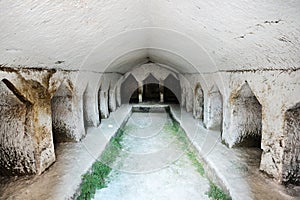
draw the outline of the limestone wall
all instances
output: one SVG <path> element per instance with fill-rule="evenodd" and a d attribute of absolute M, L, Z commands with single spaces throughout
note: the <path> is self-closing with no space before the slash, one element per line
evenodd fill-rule
<path fill-rule="evenodd" d="M 8 91 L 6 82 L 1 82 L 6 95 L 1 96 L 1 113 L 6 113 L 9 119 L 19 112 L 14 119 L 13 125 L 3 119 L 1 124 L 3 140 L 7 140 L 7 132 L 27 133 L 25 141 L 33 144 L 24 151 L 31 152 L 26 161 L 30 167 L 21 166 L 19 172 L 40 173 L 54 162 L 55 158 L 53 145 L 52 118 L 54 122 L 53 128 L 65 133 L 61 141 L 78 141 L 84 137 L 86 126 L 98 126 L 102 118 L 106 118 L 122 103 L 121 94 L 121 84 L 131 72 L 138 83 L 140 93 L 142 93 L 142 81 L 151 73 L 157 80 L 161 81 L 171 74 L 180 81 L 180 105 L 197 118 L 203 118 L 204 127 L 211 128 L 222 127 L 222 139 L 230 148 L 240 143 L 249 135 L 261 135 L 261 147 L 263 151 L 260 169 L 280 181 L 298 180 L 296 169 L 297 158 L 287 152 L 297 152 L 294 142 L 299 140 L 291 136 L 298 131 L 298 119 L 289 110 L 299 103 L 299 74 L 300 58 L 299 1 L 242 1 L 238 0 L 222 1 L 213 0 L 209 1 L 172 0 L 150 1 L 121 0 L 101 1 L 35 1 L 25 0 L 21 2 L 2 0 L 0 4 L 1 31 L 0 36 L 0 64 L 7 67 L 0 67 L 0 78 L 8 80 L 12 85 Z M 251 90 L 251 96 L 242 94 L 241 90 L 246 80 Z M 20 136 L 16 136 L 16 140 L 8 139 L 14 147 L 24 149 L 24 145 L 17 145 Z M 7 105 L 7 97 L 14 97 L 17 103 Z M 27 114 L 31 120 L 30 126 L 25 121 Z M 31 69 L 24 69 L 25 65 Z"/>
<path fill-rule="evenodd" d="M 222 129 L 223 115 L 223 101 L 222 96 L 219 90 L 215 84 L 208 92 L 207 97 L 207 111 L 205 115 L 205 119 L 203 120 L 206 125 L 207 128 L 210 129 L 215 129 L 220 130 Z"/>
<path fill-rule="evenodd" d="M 40 174 L 54 162 L 55 158 L 51 125 L 51 117 L 50 94 L 47 90 L 49 86 L 49 79 L 55 72 L 55 70 L 28 70 L 24 69 L 20 70 L 16 70 L 12 68 L 1 67 L 0 74 L 1 83 L 4 93 L 1 102 L 3 103 L 1 107 L 2 117 L 7 116 L 1 120 L 1 146 L 2 150 L 1 153 L 5 158 L 1 164 L 1 168 L 5 168 L 11 174 L 25 174 L 36 173 Z M 4 154 L 7 150 L 8 147 L 12 150 L 10 154 Z M 2 113 L 9 108 L 11 111 L 7 113 Z"/>
<path fill-rule="evenodd" d="M 54 142 L 59 142 L 80 141 L 86 134 L 85 129 L 89 125 L 97 126 L 100 122 L 100 116 L 98 106 L 98 98 L 101 82 L 100 80 L 102 75 L 98 73 L 73 71 L 36 69 L 30 69 L 26 68 L 18 69 L 10 67 L 1 66 L 0 71 L 0 91 L 1 95 L 0 102 L 0 138 L 1 150 L 0 154 L 1 160 L 0 165 L 1 171 L 1 175 L 7 175 L 40 174 L 55 161 L 55 157 Z M 112 86 L 116 83 L 120 75 L 113 74 L 105 75 Z M 110 101 L 108 98 L 106 104 L 112 107 L 116 104 L 115 96 L 111 94 Z M 108 92 L 109 86 L 104 90 Z"/>
<path fill-rule="evenodd" d="M 284 146 L 283 165 L 283 179 L 282 181 L 286 184 L 292 183 L 293 184 L 299 185 L 300 183 L 300 110 L 299 103 L 293 107 L 287 110 L 285 114 L 284 140 L 283 141 L 285 148 Z"/>
<path fill-rule="evenodd" d="M 1 132 L 0 139 L 0 175 L 8 175 L 29 174 L 36 173 L 35 152 L 31 130 L 33 132 L 30 120 L 32 120 L 32 107 L 31 103 L 18 93 L 16 89 L 8 80 L 4 79 L 4 80 L 0 82 L 0 128 Z"/>
<path fill-rule="evenodd" d="M 201 87 L 203 93 L 204 101 L 204 117 L 203 121 L 205 126 L 210 129 L 221 129 L 222 140 L 231 147 L 238 146 L 246 147 L 255 146 L 263 150 L 261 161 L 260 169 L 276 179 L 280 182 L 284 179 L 285 182 L 294 182 L 299 180 L 297 173 L 299 168 L 298 161 L 297 143 L 298 139 L 299 120 L 296 115 L 297 110 L 287 111 L 289 109 L 294 108 L 299 99 L 300 83 L 299 70 L 248 70 L 221 71 L 217 73 L 199 74 L 178 74 L 181 78 L 182 92 L 183 99 L 182 104 L 188 112 L 192 105 L 194 112 L 199 108 L 199 104 L 192 101 L 189 95 L 189 90 Z M 194 101 L 198 99 L 203 95 L 193 92 Z"/>

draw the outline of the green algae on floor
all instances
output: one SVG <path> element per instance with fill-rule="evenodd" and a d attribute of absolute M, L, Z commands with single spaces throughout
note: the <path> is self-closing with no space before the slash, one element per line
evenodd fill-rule
<path fill-rule="evenodd" d="M 170 133 L 175 136 L 181 145 L 181 146 L 192 163 L 196 168 L 197 172 L 199 172 L 201 176 L 205 176 L 203 175 L 205 174 L 203 165 L 202 165 L 197 156 L 197 154 L 195 150 L 192 146 L 192 145 L 189 141 L 184 131 L 180 126 L 179 123 L 173 120 L 173 121 L 166 124 L 165 123 L 164 130 Z"/>
<path fill-rule="evenodd" d="M 92 166 L 91 170 L 82 176 L 82 181 L 80 189 L 80 193 L 78 197 L 77 196 L 77 200 L 88 200 L 94 198 L 94 195 L 97 189 L 101 189 L 106 187 L 108 181 L 107 177 L 111 171 L 112 169 L 110 166 L 114 161 L 117 157 L 121 148 L 121 142 L 124 130 L 120 129 L 119 129 L 116 135 L 111 140 L 107 147 L 106 147 L 99 160 L 96 161 Z"/>
<path fill-rule="evenodd" d="M 165 123 L 164 130 L 169 132 L 177 137 L 178 141 L 182 144 L 182 148 L 186 148 L 185 151 L 188 157 L 193 164 L 197 171 L 203 177 L 205 173 L 203 165 L 201 163 L 198 158 L 196 151 L 192 146 L 189 141 L 184 131 L 180 126 L 178 122 L 174 121 L 171 122 L 166 124 Z M 214 200 L 231 200 L 231 197 L 228 195 L 220 188 L 211 181 L 210 182 L 210 187 L 208 192 L 207 193 L 208 197 L 212 198 Z"/>
<path fill-rule="evenodd" d="M 148 112 L 143 114 L 143 112 L 134 112 L 125 125 L 110 142 L 98 161 L 94 163 L 92 169 L 83 178 L 80 195 L 77 199 L 106 199 L 115 200 L 119 199 L 134 200 L 138 196 L 144 199 L 209 199 L 208 193 L 210 186 L 210 182 L 204 175 L 204 169 L 201 163 L 196 150 L 191 144 L 184 131 L 180 126 L 166 111 L 160 113 L 154 112 Z"/>
<path fill-rule="evenodd" d="M 214 200 L 231 200 L 231 197 L 225 193 L 224 193 L 222 189 L 221 189 L 212 182 L 210 182 L 210 188 L 208 192 L 207 193 L 208 196 Z"/>

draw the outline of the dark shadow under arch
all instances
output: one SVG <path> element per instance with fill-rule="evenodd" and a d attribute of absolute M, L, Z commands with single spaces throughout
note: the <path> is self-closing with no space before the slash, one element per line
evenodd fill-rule
<path fill-rule="evenodd" d="M 136 103 L 138 103 L 138 83 L 134 76 L 131 73 L 121 85 L 121 104 Z"/>
<path fill-rule="evenodd" d="M 262 126 L 262 107 L 258 100 L 252 91 L 247 81 L 236 94 L 232 98 L 233 102 L 232 118 L 232 122 L 234 127 L 233 131 L 235 131 L 238 136 L 235 146 L 246 147 L 256 147 L 261 148 Z"/>
<path fill-rule="evenodd" d="M 163 88 L 163 92 L 164 102 L 167 103 L 172 103 L 179 104 L 181 100 L 181 92 L 180 81 L 177 79 L 171 74 L 164 80 L 163 84 L 164 84 Z"/>
<path fill-rule="evenodd" d="M 143 98 L 142 96 L 143 102 L 150 102 L 148 101 L 155 102 L 159 102 L 160 100 L 160 90 L 159 81 L 150 73 L 147 78 L 143 80 Z"/>

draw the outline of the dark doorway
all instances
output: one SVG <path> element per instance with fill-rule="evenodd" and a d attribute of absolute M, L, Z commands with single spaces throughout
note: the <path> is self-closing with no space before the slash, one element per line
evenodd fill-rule
<path fill-rule="evenodd" d="M 138 103 L 138 83 L 134 77 L 134 76 L 130 74 L 122 84 L 121 87 L 121 100 L 122 104 L 133 103 Z"/>
<path fill-rule="evenodd" d="M 150 101 L 159 102 L 160 100 L 160 93 L 159 82 L 152 74 L 148 74 L 150 75 L 143 81 L 143 101 L 145 102 Z"/>
<path fill-rule="evenodd" d="M 261 148 L 261 144 L 262 114 L 262 107 L 258 100 L 252 91 L 247 82 L 246 82 L 237 93 L 232 96 L 233 103 L 232 118 L 233 123 L 234 121 L 233 128 L 233 135 L 237 135 L 238 140 L 234 146 L 247 147 L 256 147 Z"/>
<path fill-rule="evenodd" d="M 175 78 L 171 73 L 164 81 L 163 93 L 164 95 L 164 102 L 167 103 L 174 103 L 178 104 L 179 103 L 179 99 L 181 99 L 180 92 L 180 84 L 179 80 Z"/>

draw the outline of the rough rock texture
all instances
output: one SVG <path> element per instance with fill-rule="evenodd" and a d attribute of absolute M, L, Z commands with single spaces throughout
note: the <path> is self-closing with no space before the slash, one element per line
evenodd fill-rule
<path fill-rule="evenodd" d="M 104 119 L 108 118 L 109 116 L 108 101 L 108 91 L 102 91 L 100 90 L 99 94 L 100 108 L 101 118 Z"/>
<path fill-rule="evenodd" d="M 286 183 L 290 183 L 298 185 L 300 185 L 300 107 L 299 103 L 297 104 L 295 108 L 290 109 L 286 112 L 285 119 L 285 137 L 284 141 L 285 145 L 283 161 L 283 182 Z"/>
<path fill-rule="evenodd" d="M 260 104 L 247 83 L 245 83 L 237 93 L 233 93 L 231 98 L 233 102 L 232 117 L 232 121 L 236 123 L 231 125 L 232 135 L 235 139 L 233 146 L 256 147 L 260 147 L 261 140 L 262 114 L 262 109 Z"/>
<path fill-rule="evenodd" d="M 64 82 L 63 82 L 56 92 L 56 94 L 52 97 L 51 101 L 52 119 L 52 125 L 55 142 L 80 141 L 82 134 L 78 134 L 76 131 L 77 121 L 75 121 L 76 117 L 75 115 L 76 109 L 75 105 L 73 104 L 73 100 L 72 87 L 71 85 Z"/>
<path fill-rule="evenodd" d="M 205 123 L 207 128 L 210 129 L 215 129 L 220 130 L 222 126 L 223 116 L 223 103 L 222 96 L 218 88 L 214 85 L 208 93 L 208 100 L 207 105 L 208 103 L 206 116 Z"/>
<path fill-rule="evenodd" d="M 189 79 L 182 74 L 178 74 L 179 78 L 181 87 L 181 93 L 182 91 L 181 98 L 181 106 L 186 108 L 185 109 L 189 112 L 192 112 L 193 110 L 193 106 L 194 106 L 193 102 L 194 98 L 194 89 L 192 89 L 196 87 L 197 86 L 193 86 Z"/>
<path fill-rule="evenodd" d="M 220 81 L 216 83 L 222 94 L 224 102 L 223 107 L 223 127 L 222 138 L 231 148 L 235 143 L 237 138 L 234 132 L 234 128 L 237 121 L 232 119 L 232 115 L 234 107 L 234 100 L 230 97 L 234 97 L 247 79 L 247 81 L 253 93 L 261 105 L 262 107 L 262 132 L 261 149 L 263 150 L 261 160 L 260 169 L 280 182 L 282 179 L 283 152 L 285 147 L 283 140 L 285 138 L 284 127 L 285 111 L 295 105 L 299 100 L 299 94 L 300 84 L 298 80 L 300 80 L 300 75 L 299 70 L 279 70 L 259 71 L 238 71 L 220 72 Z"/>
<path fill-rule="evenodd" d="M 16 89 L 6 80 L 0 81 L 0 128 L 1 132 L 0 137 L 0 175 L 10 175 L 29 174 L 36 173 L 35 152 L 32 135 L 31 131 L 32 131 L 31 121 L 32 119 L 32 105 L 24 97 L 17 93 L 15 95 Z"/>
<path fill-rule="evenodd" d="M 116 100 L 117 102 L 116 92 L 118 81 L 121 77 L 121 75 L 116 73 L 103 73 L 105 74 L 101 74 L 100 85 L 100 87 L 98 91 L 99 105 L 99 110 L 101 118 L 103 118 L 104 119 L 109 117 L 109 113 L 117 108 L 117 105 Z"/>
<path fill-rule="evenodd" d="M 209 1 L 175 0 L 148 1 L 120 0 L 61 1 L 57 2 L 46 0 L 42 2 L 27 0 L 14 2 L 2 0 L 0 6 L 1 31 L 0 36 L 0 64 L 21 70 L 0 70 L 0 78 L 9 80 L 32 105 L 32 135 L 35 152 L 36 167 L 39 174 L 55 160 L 52 137 L 51 118 L 51 98 L 63 80 L 70 79 L 75 89 L 72 95 L 72 105 L 78 110 L 74 114 L 78 126 L 77 133 L 82 134 L 85 121 L 96 126 L 100 123 L 99 115 L 106 117 L 121 104 L 121 83 L 127 76 L 129 71 L 134 71 L 137 65 L 148 63 L 137 73 L 138 89 L 142 91 L 141 84 L 150 71 L 161 82 L 171 73 L 180 80 L 181 90 L 181 106 L 189 112 L 193 110 L 194 100 L 194 88 L 198 82 L 202 86 L 204 101 L 204 120 L 206 125 L 207 116 L 210 112 L 209 90 L 215 83 L 223 97 L 223 128 L 222 139 L 231 147 L 239 141 L 240 137 L 235 130 L 245 130 L 236 126 L 251 123 L 256 111 L 252 112 L 251 120 L 241 124 L 233 114 L 239 107 L 248 110 L 244 100 L 232 98 L 247 80 L 252 91 L 262 106 L 262 138 L 261 147 L 263 151 L 260 169 L 280 181 L 285 173 L 283 165 L 286 132 L 285 128 L 285 112 L 299 102 L 299 74 L 300 58 L 299 1 L 246 1 L 234 0 L 221 2 L 216 0 Z M 125 74 L 124 79 L 117 81 L 115 85 L 106 80 L 103 85 L 99 79 L 93 79 L 86 73 L 106 73 L 113 72 Z M 30 70 L 21 69 L 25 66 L 30 67 Z M 212 119 L 220 115 L 208 117 Z M 160 70 L 153 70 L 155 66 Z M 70 70 L 66 72 L 59 69 Z M 164 71 L 159 66 L 164 66 Z M 251 110 L 258 109 L 254 106 Z M 78 75 L 78 79 L 73 77 Z"/>
<path fill-rule="evenodd" d="M 161 61 L 184 71 L 195 72 L 188 64 L 183 65 L 181 56 L 197 67 L 196 71 L 209 72 L 219 69 L 227 70 L 231 69 L 284 68 L 299 67 L 300 63 L 299 56 L 299 1 L 279 1 L 273 2 L 256 0 L 252 2 L 235 0 L 221 2 L 217 0 L 208 1 L 176 0 L 146 1 L 126 0 L 98 1 L 94 0 L 68 2 L 70 1 L 53 2 L 49 0 L 38 2 L 26 0 L 21 2 L 1 1 L 0 10 L 2 22 L 0 38 L 1 42 L 0 51 L 1 63 L 19 64 L 35 67 L 61 67 L 65 69 L 84 69 L 92 71 L 104 72 L 109 64 L 124 54 L 127 59 L 120 65 L 112 66 L 113 71 L 130 71 L 118 67 L 144 59 L 148 56 Z M 165 14 L 172 11 L 172 15 Z M 86 63 L 81 62 L 87 58 Z M 138 49 L 142 50 L 137 53 Z"/>
<path fill-rule="evenodd" d="M 193 103 L 194 101 L 193 110 L 193 116 L 197 119 L 203 119 L 204 102 L 203 98 L 204 100 L 203 92 L 200 84 L 198 83 L 195 88 L 194 91 L 194 99 Z"/>
<path fill-rule="evenodd" d="M 5 112 L 1 114 L 1 117 L 8 116 L 1 119 L 1 126 L 2 128 L 0 134 L 5 143 L 2 139 L 1 149 L 2 147 L 1 155 L 6 155 L 7 157 L 3 160 L 1 159 L 6 170 L 12 173 L 17 173 L 26 174 L 35 173 L 40 174 L 54 162 L 55 160 L 54 148 L 52 135 L 51 122 L 50 94 L 48 91 L 50 77 L 55 73 L 55 70 L 30 70 L 26 69 L 18 70 L 11 68 L 2 67 L 0 71 L 0 79 L 3 80 L 0 85 L 5 89 L 0 91 L 6 92 L 3 96 L 1 102 L 1 112 Z M 13 154 L 7 154 L 7 148 L 11 148 Z M 9 108 L 14 111 L 12 113 L 6 112 Z M 21 160 L 16 162 L 16 158 Z"/>
<path fill-rule="evenodd" d="M 100 123 L 100 116 L 98 106 L 98 92 L 100 85 L 100 81 L 101 77 L 99 73 L 91 73 L 91 72 L 87 74 L 88 79 L 88 83 L 84 93 L 83 96 L 83 108 L 84 114 L 85 126 L 89 126 L 98 127 Z"/>

